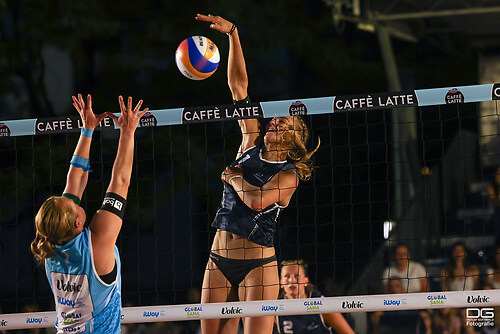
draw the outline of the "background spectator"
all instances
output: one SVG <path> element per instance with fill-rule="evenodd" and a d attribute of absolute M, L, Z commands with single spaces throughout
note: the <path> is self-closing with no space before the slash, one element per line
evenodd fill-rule
<path fill-rule="evenodd" d="M 414 334 L 419 333 L 432 334 L 432 320 L 428 312 L 424 310 L 402 310 L 400 311 L 380 311 L 374 312 L 371 316 L 372 334 L 387 334 L 391 333 L 406 334 Z M 405 294 L 407 289 L 403 284 L 403 280 L 398 277 L 392 277 L 387 280 L 388 294 Z M 402 299 L 394 299 L 394 301 L 402 302 Z M 392 301 L 389 297 L 389 301 Z"/>
<path fill-rule="evenodd" d="M 404 244 L 397 244 L 391 254 L 391 263 L 389 267 L 385 269 L 382 276 L 383 278 L 383 283 L 384 293 L 389 293 L 389 277 L 400 278 L 404 292 L 412 293 L 419 292 L 423 292 L 427 291 L 428 283 L 427 274 L 424 266 L 417 262 L 410 260 L 410 253 L 408 247 Z"/>
<path fill-rule="evenodd" d="M 462 242 L 457 242 L 452 245 L 450 256 L 448 262 L 441 272 L 441 285 L 442 291 L 461 291 L 478 289 L 479 285 L 479 270 L 477 266 L 469 263 L 467 253 L 465 246 Z"/>

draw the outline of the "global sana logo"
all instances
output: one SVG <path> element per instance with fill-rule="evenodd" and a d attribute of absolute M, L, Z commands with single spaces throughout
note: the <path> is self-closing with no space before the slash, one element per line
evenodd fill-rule
<path fill-rule="evenodd" d="M 296 102 L 292 102 L 291 106 L 289 108 L 289 114 L 292 116 L 303 116 L 307 115 L 307 108 L 303 102 L 301 101 L 294 101 Z"/>
<path fill-rule="evenodd" d="M 445 97 L 445 103 L 448 104 L 453 104 L 464 103 L 464 96 L 461 91 L 457 88 L 454 88 L 449 90 Z"/>
<path fill-rule="evenodd" d="M 195 306 L 193 307 L 185 307 L 184 311 L 186 312 L 187 317 L 193 317 L 200 316 L 200 312 L 202 312 L 203 311 L 202 306 Z"/>
<path fill-rule="evenodd" d="M 430 304 L 433 305 L 444 305 L 444 301 L 447 299 L 446 296 L 447 295 L 428 295 L 427 298 L 428 301 L 430 301 Z"/>
<path fill-rule="evenodd" d="M 320 300 L 314 300 L 310 301 L 305 301 L 304 304 L 305 308 L 306 306 L 306 311 L 316 311 L 320 310 L 320 306 L 322 306 L 322 301 Z"/>

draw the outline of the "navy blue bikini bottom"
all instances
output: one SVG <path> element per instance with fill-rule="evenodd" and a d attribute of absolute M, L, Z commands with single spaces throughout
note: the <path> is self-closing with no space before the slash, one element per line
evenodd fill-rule
<path fill-rule="evenodd" d="M 249 272 L 256 268 L 277 260 L 276 255 L 270 257 L 259 259 L 234 259 L 223 257 L 212 252 L 210 254 L 210 259 L 215 263 L 218 268 L 230 283 L 231 283 L 232 287 L 238 287 L 241 282 L 242 282 Z"/>

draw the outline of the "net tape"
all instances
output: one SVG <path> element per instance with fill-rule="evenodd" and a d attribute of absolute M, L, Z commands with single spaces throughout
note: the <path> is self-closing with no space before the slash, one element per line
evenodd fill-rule
<path fill-rule="evenodd" d="M 364 312 L 424 309 L 457 308 L 465 307 L 472 308 L 500 306 L 500 290 L 475 290 L 473 291 L 458 291 L 444 292 L 374 295 L 312 298 L 302 299 L 271 300 L 221 303 L 172 305 L 135 307 L 127 307 L 122 309 L 122 323 L 138 323 L 172 321 L 180 321 L 219 318 L 231 318 L 307 314 Z M 54 327 L 56 316 L 55 312 L 39 312 L 34 313 L 0 314 L 0 329 L 14 329 Z"/>
<path fill-rule="evenodd" d="M 144 127 L 164 126 L 215 121 L 233 120 L 258 117 L 267 118 L 295 115 L 301 116 L 372 109 L 380 109 L 467 103 L 497 100 L 500 99 L 500 83 L 490 84 L 416 90 L 403 92 L 364 94 L 314 98 L 274 101 L 255 103 L 250 103 L 244 106 L 224 105 L 201 107 L 194 107 L 154 110 L 147 113 L 141 120 L 139 126 Z M 0 121 L 0 136 L 18 136 L 75 132 L 81 128 L 81 119 L 77 116 Z M 118 128 L 110 118 L 105 118 L 97 129 L 107 128 L 112 129 Z"/>

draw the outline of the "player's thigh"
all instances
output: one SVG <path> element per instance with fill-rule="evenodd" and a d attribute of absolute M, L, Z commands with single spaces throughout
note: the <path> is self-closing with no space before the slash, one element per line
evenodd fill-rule
<path fill-rule="evenodd" d="M 231 289 L 231 285 L 213 262 L 209 259 L 205 272 L 202 288 L 201 299 L 201 303 L 212 303 L 233 301 L 237 299 L 237 294 L 235 289 Z M 230 318 L 228 319 L 201 319 L 201 325 L 202 333 L 205 334 L 232 333 L 237 333 L 239 318 Z"/>
<path fill-rule="evenodd" d="M 276 261 L 274 261 L 263 266 L 254 269 L 248 274 L 240 285 L 239 290 L 239 299 L 243 301 L 260 300 L 270 300 L 277 299 L 279 291 L 278 265 Z"/>

